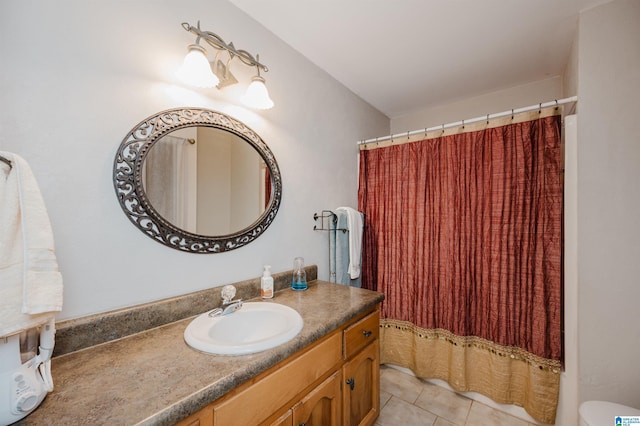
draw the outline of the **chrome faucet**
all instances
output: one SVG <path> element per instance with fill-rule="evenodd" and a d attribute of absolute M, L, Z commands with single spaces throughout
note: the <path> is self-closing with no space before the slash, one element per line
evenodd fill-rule
<path fill-rule="evenodd" d="M 223 301 L 223 307 L 216 308 L 209 312 L 210 317 L 222 316 L 230 314 L 235 312 L 242 307 L 242 299 L 233 299 L 236 293 L 236 288 L 232 285 L 225 285 L 222 290 L 221 294 Z"/>
<path fill-rule="evenodd" d="M 243 304 L 241 299 L 239 299 L 233 301 L 224 308 L 221 314 L 221 315 L 225 315 L 230 314 L 238 310 L 242 307 Z"/>

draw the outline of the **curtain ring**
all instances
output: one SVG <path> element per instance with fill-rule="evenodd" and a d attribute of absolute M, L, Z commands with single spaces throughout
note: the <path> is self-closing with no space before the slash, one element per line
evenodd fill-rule
<path fill-rule="evenodd" d="M 556 98 L 555 102 L 556 104 L 555 109 L 557 112 L 558 109 L 558 104 L 559 106 L 558 101 Z"/>
<path fill-rule="evenodd" d="M 462 123 L 462 129 L 466 128 L 465 127 L 465 123 L 463 118 Z"/>
<path fill-rule="evenodd" d="M 410 138 L 410 131 L 407 131 L 407 140 L 411 139 Z"/>
<path fill-rule="evenodd" d="M 514 109 L 512 109 L 511 121 L 512 120 L 514 119 Z"/>
<path fill-rule="evenodd" d="M 426 140 L 427 136 L 427 129 L 425 126 L 424 133 L 424 137 Z"/>
<path fill-rule="evenodd" d="M 489 122 L 489 115 L 491 114 L 487 114 L 487 121 L 486 123 L 488 126 Z"/>
<path fill-rule="evenodd" d="M 445 126 L 443 122 L 442 127 L 442 134 L 444 134 L 445 130 Z"/>
<path fill-rule="evenodd" d="M 541 114 L 541 113 L 542 105 L 541 107 L 542 103 L 539 103 L 539 114 Z"/>
<path fill-rule="evenodd" d="M 379 146 L 379 142 L 378 141 L 379 137 L 376 137 L 376 142 L 375 140 L 376 144 L 376 148 L 377 147 Z"/>

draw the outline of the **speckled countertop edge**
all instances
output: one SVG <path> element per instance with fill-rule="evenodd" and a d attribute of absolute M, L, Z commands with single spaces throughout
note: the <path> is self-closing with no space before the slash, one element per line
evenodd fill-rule
<path fill-rule="evenodd" d="M 184 330 L 193 317 L 54 358 L 52 365 L 55 390 L 47 396 L 42 405 L 18 424 L 29 425 L 73 425 L 77 424 L 142 425 L 171 425 L 198 410 L 344 324 L 383 300 L 383 294 L 314 280 L 307 291 L 297 292 L 287 289 L 278 291 L 272 301 L 292 307 L 300 313 L 304 321 L 303 329 L 294 339 L 273 349 L 254 354 L 239 356 L 219 356 L 202 353 L 187 346 L 183 339 Z"/>
<path fill-rule="evenodd" d="M 56 322 L 56 343 L 54 349 L 54 357 L 93 346 L 184 319 L 209 310 L 221 304 L 221 290 L 224 285 L 152 302 L 79 318 Z M 247 300 L 258 297 L 260 293 L 260 277 L 233 283 L 237 290 L 236 298 Z M 272 274 L 276 291 L 289 288 L 291 281 L 291 270 Z M 305 268 L 309 282 L 317 279 L 317 265 L 310 265 Z"/>

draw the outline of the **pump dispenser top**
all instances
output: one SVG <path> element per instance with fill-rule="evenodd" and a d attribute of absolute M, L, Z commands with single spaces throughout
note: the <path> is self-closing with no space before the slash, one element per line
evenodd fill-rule
<path fill-rule="evenodd" d="M 273 298 L 274 294 L 273 278 L 270 272 L 271 265 L 265 265 L 263 275 L 261 279 L 261 297 L 266 299 L 267 298 Z"/>

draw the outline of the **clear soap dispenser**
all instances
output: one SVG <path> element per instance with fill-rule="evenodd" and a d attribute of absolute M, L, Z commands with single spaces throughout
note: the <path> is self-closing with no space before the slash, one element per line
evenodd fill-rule
<path fill-rule="evenodd" d="M 301 257 L 296 257 L 294 260 L 293 273 L 292 280 L 292 284 L 291 286 L 293 290 L 306 290 L 308 287 L 306 276 L 306 272 L 304 268 L 304 259 Z"/>
<path fill-rule="evenodd" d="M 274 294 L 274 285 L 273 278 L 270 272 L 270 265 L 265 265 L 263 275 L 261 279 L 261 297 L 265 299 L 273 298 Z"/>

